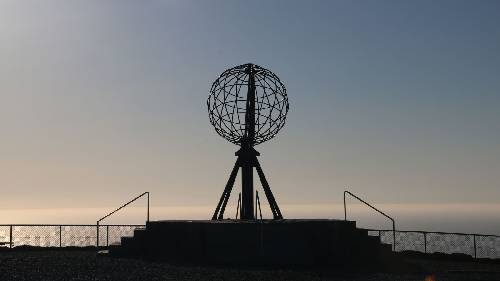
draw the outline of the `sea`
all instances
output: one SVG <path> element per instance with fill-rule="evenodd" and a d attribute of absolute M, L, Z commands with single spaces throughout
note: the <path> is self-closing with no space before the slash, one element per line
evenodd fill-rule
<path fill-rule="evenodd" d="M 500 235 L 500 204 L 378 204 L 376 207 L 394 219 L 397 230 L 416 230 Z M 358 227 L 373 229 L 392 229 L 392 224 L 390 220 L 376 211 L 362 204 L 348 203 L 344 214 L 344 204 L 289 204 L 279 205 L 285 218 L 294 219 L 333 219 L 344 220 L 345 216 L 349 220 L 355 221 Z M 114 210 L 113 206 L 94 208 L 50 208 L 28 209 L 0 209 L 0 224 L 95 224 L 97 220 Z M 188 220 L 210 220 L 216 206 L 202 206 L 150 206 L 150 220 L 171 220 L 175 219 Z M 146 206 L 134 206 L 123 209 L 101 222 L 101 224 L 144 224 L 147 219 L 147 211 Z M 236 206 L 228 205 L 225 212 L 225 218 L 236 218 Z M 262 205 L 262 215 L 264 219 L 272 217 L 267 205 Z"/>

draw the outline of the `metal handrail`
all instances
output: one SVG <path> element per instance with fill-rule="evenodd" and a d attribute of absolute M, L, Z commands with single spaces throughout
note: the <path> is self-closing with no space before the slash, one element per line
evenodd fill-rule
<path fill-rule="evenodd" d="M 346 194 L 348 194 L 371 208 L 381 214 L 387 218 L 392 221 L 393 241 L 393 249 L 395 252 L 396 248 L 396 238 L 395 221 L 394 219 L 385 213 L 368 203 L 359 197 L 350 192 L 346 190 L 345 189 L 343 198 L 344 202 L 344 220 L 347 220 L 346 200 Z"/>
<path fill-rule="evenodd" d="M 147 217 L 146 222 L 149 222 L 150 208 L 150 203 L 149 192 L 144 192 L 128 202 L 111 212 L 98 220 L 97 221 L 96 225 L 97 229 L 96 236 L 96 246 L 98 249 L 99 245 L 99 225 L 101 221 L 109 217 L 120 210 L 137 200 L 145 195 L 147 195 Z"/>

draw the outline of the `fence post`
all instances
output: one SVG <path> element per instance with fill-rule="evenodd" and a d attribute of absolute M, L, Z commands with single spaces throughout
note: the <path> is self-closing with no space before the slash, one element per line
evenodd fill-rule
<path fill-rule="evenodd" d="M 150 200 L 149 191 L 147 194 L 147 222 L 149 222 L 150 216 Z"/>
<path fill-rule="evenodd" d="M 424 253 L 427 254 L 427 241 L 426 236 L 427 236 L 426 234 L 428 233 L 424 232 L 423 231 L 424 239 Z"/>
<path fill-rule="evenodd" d="M 346 192 L 345 190 L 343 196 L 344 212 L 344 219 L 346 222 L 347 218 L 346 205 Z M 379 233 L 380 235 L 380 232 Z"/>
<path fill-rule="evenodd" d="M 98 250 L 99 247 L 99 221 L 97 221 L 96 237 L 96 246 Z"/>
<path fill-rule="evenodd" d="M 13 228 L 12 230 L 13 226 L 11 224 L 10 226 L 10 248 L 14 247 L 13 246 Z"/>
<path fill-rule="evenodd" d="M 63 226 L 59 225 L 59 247 L 62 247 L 62 227 Z"/>
<path fill-rule="evenodd" d="M 395 224 L 394 220 L 392 220 L 393 228 L 393 243 L 394 243 L 393 247 L 393 251 L 396 252 L 396 235 Z"/>
<path fill-rule="evenodd" d="M 109 244 L 109 225 L 107 225 L 106 228 L 106 245 L 108 248 Z"/>
<path fill-rule="evenodd" d="M 474 251 L 474 258 L 477 258 L 476 242 L 476 236 L 477 235 L 473 234 Z"/>

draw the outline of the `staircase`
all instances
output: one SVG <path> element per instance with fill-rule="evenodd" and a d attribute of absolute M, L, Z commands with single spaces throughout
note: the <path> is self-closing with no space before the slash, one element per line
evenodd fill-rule
<path fill-rule="evenodd" d="M 259 221 L 220 220 L 216 221 L 148 221 L 145 229 L 135 229 L 133 237 L 123 237 L 120 245 L 111 246 L 109 252 L 110 256 L 144 258 L 158 260 L 162 260 L 174 263 L 260 265 L 331 265 L 344 266 L 375 265 L 392 256 L 391 244 L 381 244 L 379 236 L 369 236 L 367 230 L 356 228 L 355 221 L 339 220 L 267 220 Z"/>

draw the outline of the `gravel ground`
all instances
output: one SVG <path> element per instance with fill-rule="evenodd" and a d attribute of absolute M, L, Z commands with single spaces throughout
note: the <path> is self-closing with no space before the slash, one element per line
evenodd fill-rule
<path fill-rule="evenodd" d="M 182 266 L 140 260 L 99 256 L 93 251 L 84 250 L 68 251 L 59 251 L 49 250 L 45 251 L 10 251 L 0 252 L 0 281 L 19 280 L 127 280 L 233 280 L 237 281 L 252 280 L 360 280 L 431 280 L 425 272 L 436 272 L 434 280 L 500 280 L 500 264 L 478 264 L 470 262 L 450 262 L 424 261 L 415 259 L 408 261 L 418 266 L 422 273 L 403 274 L 387 273 L 340 273 L 333 270 L 300 270 L 286 269 L 278 270 L 274 269 L 214 267 Z"/>

